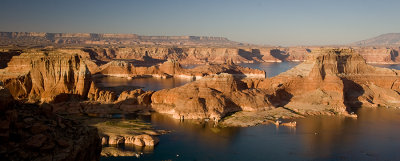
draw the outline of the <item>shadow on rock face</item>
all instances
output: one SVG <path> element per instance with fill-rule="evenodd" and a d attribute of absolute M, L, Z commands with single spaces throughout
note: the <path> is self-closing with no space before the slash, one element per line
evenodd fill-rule
<path fill-rule="evenodd" d="M 399 56 L 399 54 L 397 50 L 393 50 L 391 53 L 391 59 L 392 61 L 396 61 L 396 58 L 400 57 Z"/>
<path fill-rule="evenodd" d="M 239 49 L 238 54 L 242 57 L 248 60 L 254 60 L 254 58 L 259 59 L 257 60 L 262 60 L 263 54 L 262 56 L 259 49 L 252 49 L 250 53 L 250 51 L 242 50 L 244 49 Z"/>
<path fill-rule="evenodd" d="M 293 96 L 293 95 L 288 92 L 284 89 L 279 89 L 271 96 L 270 97 L 270 102 L 276 107 L 282 107 L 288 104 Z"/>
<path fill-rule="evenodd" d="M 274 49 L 270 50 L 271 57 L 272 56 L 282 61 L 286 61 L 286 60 L 289 56 L 289 54 L 285 53 L 285 52 L 278 49 Z"/>
<path fill-rule="evenodd" d="M 347 112 L 351 113 L 352 112 L 357 112 L 357 110 L 361 107 L 363 103 L 358 99 L 358 97 L 363 95 L 365 91 L 364 90 L 361 86 L 353 81 L 346 78 L 341 78 L 343 82 L 344 88 L 343 87 L 344 99 L 344 103 L 346 107 Z"/>
<path fill-rule="evenodd" d="M 1 55 L 0 62 L 0 69 L 3 69 L 7 67 L 8 62 L 10 62 L 13 56 L 17 56 L 21 54 L 23 52 L 20 50 L 10 50 L 12 51 L 4 52 L 0 52 L 0 57 Z"/>

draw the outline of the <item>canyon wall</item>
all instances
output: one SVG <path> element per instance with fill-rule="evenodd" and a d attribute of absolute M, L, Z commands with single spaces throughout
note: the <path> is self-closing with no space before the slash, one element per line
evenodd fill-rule
<path fill-rule="evenodd" d="M 89 161 L 95 161 L 100 160 L 101 142 L 96 128 L 86 126 L 76 121 L 66 119 L 53 113 L 51 107 L 45 104 L 41 106 L 29 104 L 24 104 L 12 99 L 11 93 L 7 89 L 0 86 L 0 130 L 1 128 L 0 137 L 1 142 L 0 147 L 0 160 L 50 160 L 59 161 L 66 160 Z"/>
<path fill-rule="evenodd" d="M 360 54 L 355 53 L 352 49 L 331 49 L 329 50 L 322 50 L 318 53 L 309 54 L 306 61 L 290 70 L 275 77 L 263 79 L 234 79 L 230 74 L 223 74 L 216 76 L 209 76 L 195 82 L 173 89 L 167 89 L 155 92 L 152 97 L 152 107 L 158 112 L 170 114 L 175 118 L 188 118 L 192 119 L 205 118 L 213 118 L 217 120 L 224 117 L 233 112 L 244 111 L 267 111 L 282 107 L 296 114 L 305 115 L 337 114 L 348 115 L 362 106 L 373 107 L 385 106 L 390 107 L 400 107 L 400 71 L 390 69 L 374 67 L 367 64 Z"/>
<path fill-rule="evenodd" d="M 98 45 L 236 45 L 240 43 L 231 41 L 226 38 L 222 37 L 194 36 L 144 36 L 133 34 L 110 34 L 88 33 L 55 33 L 33 32 L 0 32 L 0 45 L 4 46 L 9 45 L 31 46 L 40 45 Z"/>
<path fill-rule="evenodd" d="M 53 101 L 57 99 L 64 99 L 63 97 L 75 96 L 85 98 L 88 92 L 90 85 L 90 73 L 83 59 L 79 55 L 62 53 L 24 53 L 18 56 L 14 56 L 8 65 L 9 65 L 5 70 L 6 75 L 2 79 L 5 87 L 9 89 L 15 99 L 26 99 L 31 102 L 46 102 Z"/>
<path fill-rule="evenodd" d="M 230 60 L 222 64 L 209 64 L 203 65 L 190 69 L 186 69 L 181 66 L 177 61 L 170 59 L 161 64 L 156 65 L 147 67 L 140 66 L 136 66 L 131 63 L 127 61 L 112 61 L 100 67 L 101 68 L 98 74 L 109 76 L 122 77 L 132 78 L 139 77 L 155 77 L 159 78 L 178 77 L 190 78 L 191 79 L 201 78 L 207 75 L 210 75 L 222 73 L 227 73 L 235 75 L 237 77 L 248 77 L 265 78 L 266 76 L 264 71 L 240 66 L 235 64 Z"/>
<path fill-rule="evenodd" d="M 223 63 L 230 59 L 235 63 L 259 63 L 266 62 L 299 61 L 305 61 L 311 52 L 317 53 L 326 48 L 322 47 L 286 47 L 288 48 L 280 47 L 128 47 L 120 48 L 116 47 L 104 48 L 99 48 L 90 48 L 82 49 L 86 52 L 94 59 L 104 61 L 110 61 L 114 59 L 132 59 L 137 60 L 137 63 L 143 62 L 152 63 L 158 63 L 170 59 L 176 60 L 182 64 L 204 64 L 208 62 L 213 63 Z M 361 47 L 347 48 L 342 49 L 352 49 L 363 57 L 367 63 L 392 64 L 396 64 L 400 63 L 400 58 L 398 53 L 399 49 L 397 48 L 391 48 L 381 47 L 377 48 L 371 47 Z"/>

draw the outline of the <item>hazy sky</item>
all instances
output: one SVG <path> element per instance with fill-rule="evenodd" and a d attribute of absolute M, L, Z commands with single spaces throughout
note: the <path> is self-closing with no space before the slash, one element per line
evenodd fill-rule
<path fill-rule="evenodd" d="M 0 0 L 0 31 L 54 32 L 81 32 L 104 33 L 134 33 L 142 35 L 181 35 L 216 36 L 226 37 L 234 41 L 285 46 L 292 45 L 316 45 L 343 44 L 376 36 L 386 33 L 400 32 L 400 0 Z"/>

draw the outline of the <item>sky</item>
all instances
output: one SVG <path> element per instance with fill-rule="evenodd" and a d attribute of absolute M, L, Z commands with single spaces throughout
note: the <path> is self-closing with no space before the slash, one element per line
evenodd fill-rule
<path fill-rule="evenodd" d="M 0 0 L 0 31 L 25 32 L 86 33 L 132 33 L 142 35 L 150 35 L 177 36 L 183 35 L 204 36 L 222 36 L 234 41 L 265 45 L 293 46 L 298 45 L 339 45 L 374 37 L 386 33 L 400 33 L 400 0 Z"/>

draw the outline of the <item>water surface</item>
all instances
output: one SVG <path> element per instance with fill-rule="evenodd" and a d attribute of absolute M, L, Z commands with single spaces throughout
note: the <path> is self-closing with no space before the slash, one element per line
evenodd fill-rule
<path fill-rule="evenodd" d="M 183 122 L 171 119 L 163 115 L 156 114 L 144 119 L 152 123 L 156 128 L 173 130 L 168 134 L 160 136 L 160 143 L 151 151 L 145 150 L 143 156 L 139 158 L 132 157 L 103 158 L 100 160 L 141 160 L 145 161 L 154 160 L 196 160 L 200 161 L 207 160 L 218 160 L 222 161 L 243 160 L 349 160 L 400 160 L 400 138 L 400 110 L 380 109 L 362 109 L 358 111 L 359 119 L 339 117 L 314 117 L 297 120 L 298 124 L 297 128 L 283 127 L 277 127 L 274 125 L 261 125 L 253 127 L 243 128 L 214 128 L 212 124 L 195 123 L 187 121 Z"/>
<path fill-rule="evenodd" d="M 212 123 L 203 123 L 188 121 L 181 122 L 164 115 L 157 114 L 140 118 L 145 121 L 150 122 L 158 129 L 172 130 L 173 132 L 160 136 L 160 143 L 154 148 L 126 147 L 127 150 L 139 151 L 145 153 L 141 158 L 131 157 L 101 158 L 101 160 L 117 160 L 121 161 L 130 160 L 176 160 L 180 161 L 193 160 L 201 161 L 206 160 L 218 160 L 222 161 L 241 160 L 329 160 L 400 160 L 400 138 L 400 110 L 386 109 L 359 109 L 358 113 L 359 119 L 339 117 L 313 117 L 297 120 L 298 124 L 297 128 L 279 127 L 272 125 L 262 125 L 244 128 L 215 128 Z M 109 86 L 120 86 L 133 85 L 145 87 L 145 89 L 154 90 L 179 86 L 189 82 L 191 80 L 173 78 L 169 79 L 144 78 L 129 80 L 122 78 L 113 78 L 112 82 L 108 80 L 102 83 Z M 269 77 L 275 76 L 299 64 L 298 62 L 285 62 L 279 63 L 241 64 L 239 65 L 266 71 Z M 400 65 L 374 65 L 388 68 L 399 69 Z"/>
<path fill-rule="evenodd" d="M 292 68 L 301 63 L 302 62 L 266 62 L 264 63 L 243 63 L 239 64 L 240 66 L 263 70 L 266 72 L 267 77 L 273 77 Z"/>

